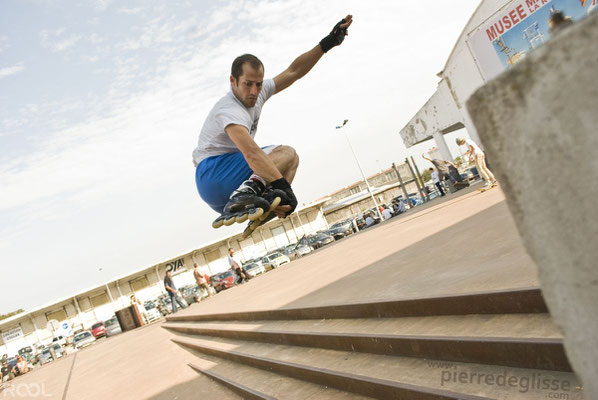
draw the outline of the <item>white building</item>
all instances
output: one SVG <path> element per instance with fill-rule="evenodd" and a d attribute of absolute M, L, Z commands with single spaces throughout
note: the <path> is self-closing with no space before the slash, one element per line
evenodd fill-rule
<path fill-rule="evenodd" d="M 433 138 L 440 151 L 443 159 L 450 160 L 454 159 L 447 147 L 443 135 L 464 128 L 473 140 L 483 146 L 467 111 L 466 102 L 475 90 L 523 57 L 539 43 L 539 37 L 544 42 L 550 38 L 549 22 L 550 17 L 556 10 L 552 8 L 553 2 L 541 0 L 482 0 L 461 33 L 444 66 L 437 75 L 440 79 L 436 92 L 432 96 L 400 131 L 403 142 L 409 147 Z M 584 18 L 591 10 L 591 2 L 581 2 L 577 0 L 566 0 L 558 3 L 559 11 L 574 20 Z M 522 37 L 527 37 L 534 42 L 534 46 L 529 45 Z M 534 37 L 529 38 L 532 31 Z"/>

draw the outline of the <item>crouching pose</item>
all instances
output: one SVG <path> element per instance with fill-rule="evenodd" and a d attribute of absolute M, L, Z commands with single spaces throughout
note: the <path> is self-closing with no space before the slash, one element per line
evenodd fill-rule
<path fill-rule="evenodd" d="M 258 58 L 250 54 L 241 55 L 235 59 L 232 65 L 230 80 L 231 91 L 219 100 L 208 115 L 200 132 L 198 144 L 193 153 L 193 158 L 196 169 L 196 183 L 200 196 L 212 209 L 221 214 L 212 224 L 213 228 L 250 221 L 244 235 L 248 236 L 260 225 L 277 216 L 283 218 L 291 214 L 297 206 L 297 200 L 291 187 L 299 162 L 298 156 L 292 147 L 281 145 L 259 147 L 254 140 L 263 105 L 271 96 L 283 90 L 308 73 L 326 52 L 342 43 L 353 17 L 349 15 L 334 26 L 331 32 L 313 48 L 295 59 L 287 69 L 272 79 L 264 79 L 264 66 Z"/>

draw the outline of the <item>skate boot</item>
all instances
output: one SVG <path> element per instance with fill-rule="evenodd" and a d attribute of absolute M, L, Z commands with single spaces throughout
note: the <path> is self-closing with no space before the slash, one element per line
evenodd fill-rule
<path fill-rule="evenodd" d="M 250 221 L 247 227 L 242 234 L 242 238 L 244 239 L 251 235 L 258 227 L 268 222 L 276 217 L 275 209 L 280 205 L 285 205 L 288 199 L 286 194 L 284 191 L 270 187 L 263 193 L 263 198 L 270 204 L 269 209 L 256 219 Z"/>
<path fill-rule="evenodd" d="M 265 212 L 269 212 L 270 206 L 269 202 L 262 197 L 265 185 L 259 181 L 250 179 L 242 183 L 238 189 L 234 191 L 220 216 L 214 220 L 212 224 L 213 228 L 218 228 L 224 225 L 229 226 L 235 223 L 242 223 L 248 220 L 253 221 L 261 217 Z"/>

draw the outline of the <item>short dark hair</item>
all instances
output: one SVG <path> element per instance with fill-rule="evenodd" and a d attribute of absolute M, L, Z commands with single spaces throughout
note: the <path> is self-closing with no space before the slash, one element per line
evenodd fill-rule
<path fill-rule="evenodd" d="M 261 68 L 264 72 L 265 69 L 262 62 L 255 56 L 251 54 L 245 54 L 237 57 L 233 62 L 231 68 L 231 74 L 237 81 L 243 72 L 242 68 L 244 63 L 249 63 L 252 68 L 256 70 Z"/>
<path fill-rule="evenodd" d="M 561 11 L 557 10 L 549 17 L 549 21 L 557 25 L 565 21 L 565 17 Z"/>

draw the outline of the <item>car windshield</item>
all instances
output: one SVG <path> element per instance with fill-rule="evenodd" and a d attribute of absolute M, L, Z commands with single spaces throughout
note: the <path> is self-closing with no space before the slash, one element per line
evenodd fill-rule
<path fill-rule="evenodd" d="M 74 337 L 74 341 L 76 342 L 84 339 L 91 336 L 92 335 L 88 332 L 83 332 L 78 334 Z"/>
<path fill-rule="evenodd" d="M 294 251 L 294 247 L 288 247 L 284 249 L 283 249 L 282 253 L 286 255 L 287 255 L 293 252 Z"/>
<path fill-rule="evenodd" d="M 257 264 L 247 264 L 249 265 L 245 265 L 244 268 L 249 270 L 252 269 L 258 268 L 260 266 Z"/>
<path fill-rule="evenodd" d="M 49 355 L 51 354 L 49 349 L 45 349 L 42 351 L 42 355 Z"/>
<path fill-rule="evenodd" d="M 278 258 L 282 256 L 282 254 L 278 252 L 277 252 L 275 253 L 274 253 L 268 256 L 270 260 L 272 260 Z"/>
<path fill-rule="evenodd" d="M 116 325 L 117 323 L 117 319 L 115 318 L 108 320 L 104 323 L 106 327 L 113 326 L 111 325 Z"/>
<path fill-rule="evenodd" d="M 92 324 L 92 329 L 96 329 L 104 325 L 102 324 L 104 323 L 98 322 L 100 323 L 97 323 L 93 325 Z"/>
<path fill-rule="evenodd" d="M 155 308 L 155 306 L 153 302 L 146 302 L 145 304 L 144 302 L 144 307 L 148 310 L 154 308 Z"/>
<path fill-rule="evenodd" d="M 233 273 L 232 269 L 224 272 L 217 274 L 212 278 L 215 280 L 221 280 L 226 278 L 232 275 Z"/>

